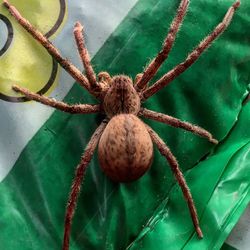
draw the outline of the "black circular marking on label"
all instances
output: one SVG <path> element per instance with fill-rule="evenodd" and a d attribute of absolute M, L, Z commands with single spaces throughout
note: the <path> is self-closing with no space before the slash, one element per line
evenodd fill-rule
<path fill-rule="evenodd" d="M 57 20 L 54 25 L 45 35 L 48 38 L 54 34 L 62 23 L 65 15 L 66 9 L 66 4 L 65 0 L 59 0 L 60 2 L 60 11 Z M 52 69 L 50 77 L 48 81 L 42 89 L 36 93 L 41 95 L 44 94 L 48 91 L 55 81 L 58 69 L 58 63 L 52 57 Z M 3 53 L 8 49 L 13 39 L 13 27 L 10 21 L 4 16 L 0 14 L 0 19 L 5 21 L 4 22 L 6 23 L 8 30 L 8 39 L 6 43 L 2 49 L 0 51 L 0 56 L 2 55 L 1 53 L 4 48 L 6 48 L 5 49 Z M 25 97 L 19 97 L 9 96 L 5 95 L 0 92 L 0 99 L 11 102 L 25 102 L 30 100 Z"/>
<path fill-rule="evenodd" d="M 57 19 L 57 20 L 54 25 L 54 26 L 44 35 L 48 38 L 54 34 L 62 23 L 65 15 L 66 9 L 66 5 L 65 0 L 59 0 L 60 2 L 60 10 L 59 15 Z"/>
<path fill-rule="evenodd" d="M 0 50 L 0 56 L 1 56 L 7 51 L 10 46 L 11 42 L 12 42 L 14 33 L 13 32 L 13 27 L 11 23 L 7 17 L 1 14 L 0 15 L 0 20 L 2 20 L 5 24 L 7 28 L 8 32 L 7 40 L 6 41 L 4 45 Z"/>
<path fill-rule="evenodd" d="M 58 64 L 52 57 L 52 69 L 49 80 L 43 88 L 37 92 L 36 93 L 41 95 L 47 92 L 53 84 L 56 78 L 57 73 L 58 69 Z M 30 100 L 25 97 L 20 97 L 8 96 L 1 93 L 0 94 L 0 99 L 11 102 L 25 102 Z"/>

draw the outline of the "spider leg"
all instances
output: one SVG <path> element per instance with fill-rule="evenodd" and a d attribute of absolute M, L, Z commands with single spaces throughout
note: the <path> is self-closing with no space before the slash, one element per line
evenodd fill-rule
<path fill-rule="evenodd" d="M 164 114 L 156 112 L 143 108 L 142 110 L 141 108 L 140 114 L 144 116 L 146 118 L 150 119 L 167 124 L 171 126 L 184 129 L 209 140 L 211 143 L 218 144 L 218 141 L 214 138 L 213 137 L 211 133 L 204 129 L 196 125 L 194 125 L 190 123 L 182 121 L 174 117 Z"/>
<path fill-rule="evenodd" d="M 86 75 L 88 79 L 92 89 L 97 90 L 95 91 L 100 91 L 100 85 L 98 85 L 94 71 L 90 61 L 90 57 L 87 49 L 85 43 L 83 32 L 83 27 L 80 22 L 76 22 L 74 29 L 74 34 L 78 50 L 79 54 L 86 72 Z"/>
<path fill-rule="evenodd" d="M 81 160 L 78 166 L 77 167 L 74 180 L 71 188 L 71 192 L 69 198 L 67 208 L 65 219 L 64 237 L 63 246 L 63 250 L 68 250 L 69 248 L 70 233 L 72 220 L 76 205 L 76 203 L 80 190 L 81 185 L 87 166 L 89 163 L 94 153 L 94 151 L 103 132 L 106 126 L 106 122 L 102 122 L 101 124 L 96 130 L 92 136 L 87 146 L 86 146 L 84 154 L 82 155 Z"/>
<path fill-rule="evenodd" d="M 17 92 L 22 93 L 27 99 L 36 101 L 48 106 L 50 106 L 59 110 L 73 114 L 93 113 L 96 113 L 100 111 L 100 105 L 82 104 L 70 105 L 60 101 L 57 101 L 53 98 L 49 98 L 30 91 L 28 89 L 15 85 L 13 85 L 12 89 Z"/>
<path fill-rule="evenodd" d="M 228 10 L 221 23 L 216 26 L 216 27 L 211 34 L 210 34 L 202 41 L 200 43 L 189 55 L 184 62 L 181 63 L 175 67 L 167 73 L 151 86 L 142 93 L 142 100 L 146 100 L 147 99 L 156 93 L 163 88 L 169 83 L 182 73 L 194 63 L 200 56 L 219 35 L 222 34 L 229 25 L 234 14 L 236 10 L 239 6 L 241 1 L 237 0 Z"/>
<path fill-rule="evenodd" d="M 189 1 L 190 0 L 182 0 L 180 4 L 176 15 L 170 27 L 169 32 L 164 42 L 162 50 L 159 53 L 151 62 L 148 66 L 144 71 L 142 76 L 138 83 L 136 85 L 136 90 L 139 91 L 143 90 L 144 88 L 147 84 L 153 77 L 155 75 L 159 68 L 162 64 L 167 58 L 169 53 L 170 52 L 176 37 L 176 35 L 180 27 L 186 13 L 188 7 Z"/>
<path fill-rule="evenodd" d="M 143 75 L 144 74 L 140 73 L 136 75 L 134 81 L 134 85 L 136 86 L 141 79 Z"/>
<path fill-rule="evenodd" d="M 29 21 L 24 18 L 13 5 L 10 5 L 8 1 L 4 0 L 3 3 L 10 13 L 24 29 L 32 35 L 34 39 L 38 41 L 48 52 L 71 76 L 85 88 L 93 95 L 96 97 L 96 93 L 92 90 L 88 80 L 80 71 L 77 67 L 76 67 L 68 60 L 62 57 L 60 53 L 56 47 L 39 31 L 29 23 Z"/>
<path fill-rule="evenodd" d="M 175 157 L 172 153 L 168 147 L 158 135 L 155 131 L 153 131 L 147 124 L 146 126 L 148 131 L 153 141 L 156 145 L 161 154 L 166 158 L 176 179 L 177 179 L 178 183 L 182 190 L 184 197 L 187 202 L 192 220 L 197 234 L 199 238 L 202 238 L 203 236 L 201 229 L 199 225 L 199 222 L 196 209 L 193 200 L 192 196 L 184 177 L 178 165 L 178 163 Z"/>

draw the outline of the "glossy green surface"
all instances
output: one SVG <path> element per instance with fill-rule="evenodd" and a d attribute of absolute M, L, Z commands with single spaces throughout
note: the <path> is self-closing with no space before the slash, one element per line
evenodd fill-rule
<path fill-rule="evenodd" d="M 163 90 L 146 102 L 144 106 L 150 109 L 166 113 L 201 126 L 211 131 L 220 142 L 216 147 L 190 133 L 151 121 L 145 121 L 153 127 L 170 147 L 177 158 L 186 177 L 195 201 L 205 238 L 201 241 L 196 238 L 186 204 L 164 158 L 156 151 L 153 165 L 148 173 L 136 182 L 129 184 L 114 184 L 100 170 L 96 155 L 89 166 L 73 223 L 73 231 L 71 237 L 71 249 L 104 249 L 113 250 L 124 249 L 143 250 L 166 249 L 219 249 L 230 231 L 249 201 L 250 165 L 250 102 L 243 107 L 242 103 L 247 95 L 247 87 L 250 77 L 250 47 L 249 43 L 250 31 L 250 2 L 242 0 L 242 5 L 229 28 L 200 59 L 196 64 Z M 2 248 L 7 250 L 18 249 L 60 249 L 62 240 L 65 206 L 75 169 L 86 144 L 101 118 L 95 115 L 69 115 L 56 111 L 26 147 L 10 174 L 0 185 L 0 201 L 1 227 L 0 240 Z M 178 5 L 179 1 L 166 1 L 140 0 L 94 58 L 95 71 L 107 70 L 112 74 L 124 73 L 134 77 L 159 50 Z M 220 22 L 227 9 L 233 1 L 211 1 L 191 1 L 190 8 L 177 40 L 168 60 L 159 72 L 158 77 L 184 59 L 189 51 Z M 88 103 L 94 102 L 79 86 L 75 84 L 65 101 Z"/>

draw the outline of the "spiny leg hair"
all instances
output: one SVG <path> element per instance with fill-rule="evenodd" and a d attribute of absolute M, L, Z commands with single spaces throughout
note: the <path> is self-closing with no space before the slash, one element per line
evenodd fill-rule
<path fill-rule="evenodd" d="M 171 126 L 184 129 L 198 135 L 207 139 L 212 143 L 217 144 L 218 144 L 218 141 L 214 138 L 213 137 L 211 133 L 204 129 L 196 125 L 194 125 L 190 123 L 182 121 L 176 118 L 162 113 L 154 112 L 154 111 L 143 108 L 140 110 L 140 114 L 146 118 L 150 119 L 167 124 Z"/>
<path fill-rule="evenodd" d="M 68 250 L 69 248 L 70 235 L 72 220 L 74 213 L 76 205 L 76 203 L 80 190 L 81 185 L 87 166 L 91 160 L 100 138 L 106 126 L 106 122 L 104 120 L 99 127 L 96 130 L 92 136 L 88 144 L 85 149 L 85 151 L 81 158 L 81 160 L 78 166 L 77 167 L 74 180 L 71 189 L 71 193 L 70 193 L 68 202 L 67 207 L 65 219 L 64 236 L 63 246 L 63 250 Z"/>
<path fill-rule="evenodd" d="M 156 132 L 151 129 L 147 124 L 146 126 L 148 131 L 152 139 L 152 140 L 156 145 L 160 153 L 166 158 L 175 177 L 178 183 L 182 190 L 184 197 L 187 202 L 192 220 L 197 234 L 199 238 L 203 238 L 203 235 L 200 227 L 196 209 L 193 201 L 192 196 L 184 177 L 179 167 L 177 160 L 168 147 L 159 136 Z"/>
<path fill-rule="evenodd" d="M 144 101 L 150 97 L 155 94 L 182 73 L 194 63 L 200 56 L 204 51 L 204 50 L 208 48 L 215 39 L 224 32 L 230 23 L 233 16 L 236 10 L 240 5 L 240 1 L 238 0 L 228 9 L 228 10 L 221 23 L 216 26 L 216 27 L 211 34 L 206 37 L 195 49 L 195 50 L 191 52 L 184 62 L 181 63 L 175 67 L 167 73 L 151 86 L 143 91 L 141 99 Z"/>
<path fill-rule="evenodd" d="M 73 114 L 79 114 L 96 113 L 100 111 L 100 105 L 82 104 L 80 104 L 70 105 L 60 101 L 57 101 L 53 98 L 49 98 L 45 96 L 40 95 L 29 90 L 25 88 L 21 87 L 17 85 L 13 85 L 13 90 L 17 92 L 21 93 L 29 100 L 33 100 L 48 106 L 50 106 L 59 110 Z"/>
<path fill-rule="evenodd" d="M 182 0 L 180 4 L 176 15 L 170 27 L 169 32 L 164 42 L 162 50 L 161 50 L 144 71 L 142 76 L 140 80 L 138 82 L 135 87 L 138 92 L 139 90 L 139 92 L 144 89 L 144 88 L 157 72 L 159 68 L 162 64 L 167 58 L 169 53 L 170 52 L 175 40 L 176 36 L 181 25 L 189 5 L 189 0 Z"/>

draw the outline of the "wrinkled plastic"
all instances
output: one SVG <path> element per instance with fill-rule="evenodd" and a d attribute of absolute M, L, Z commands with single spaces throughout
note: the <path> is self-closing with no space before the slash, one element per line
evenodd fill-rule
<path fill-rule="evenodd" d="M 96 155 L 89 165 L 75 215 L 71 237 L 71 249 L 106 249 L 110 250 L 125 249 L 142 249 L 146 250 L 163 249 L 219 249 L 249 201 L 250 167 L 250 102 L 242 103 L 248 94 L 247 87 L 250 77 L 249 47 L 250 25 L 250 3 L 242 0 L 242 4 L 229 28 L 194 65 L 163 90 L 146 102 L 144 106 L 153 110 L 162 112 L 202 126 L 213 133 L 220 142 L 216 148 L 205 140 L 187 132 L 152 121 L 144 120 L 156 130 L 173 151 L 184 172 L 198 211 L 205 239 L 199 241 L 195 234 L 186 204 L 165 159 L 155 149 L 155 159 L 150 171 L 137 181 L 130 184 L 114 184 L 100 170 Z M 59 249 L 62 242 L 65 207 L 75 168 L 90 137 L 102 117 L 95 115 L 68 115 L 56 111 L 26 147 L 9 175 L 0 185 L 0 206 L 1 222 L 0 241 L 3 249 L 43 249 Z M 96 71 L 106 70 L 112 74 L 124 73 L 134 77 L 159 50 L 175 12 L 179 1 L 139 1 L 139 2 L 100 50 L 93 60 Z M 168 60 L 158 73 L 157 78 L 183 60 L 194 47 L 222 18 L 232 1 L 216 1 L 191 1 L 190 8 L 177 40 Z M 93 103 L 93 99 L 76 84 L 64 100 L 70 102 Z"/>

